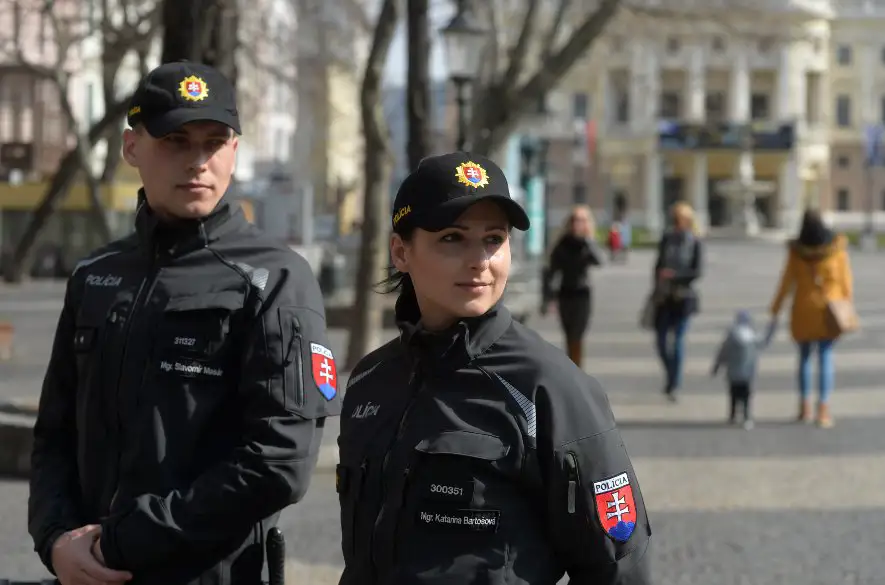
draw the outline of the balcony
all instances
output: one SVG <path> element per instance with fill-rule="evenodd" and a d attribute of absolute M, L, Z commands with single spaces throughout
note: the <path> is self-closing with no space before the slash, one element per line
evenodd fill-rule
<path fill-rule="evenodd" d="M 881 0 L 839 0 L 834 3 L 836 16 L 840 18 L 854 18 L 885 17 L 885 3 Z"/>
<path fill-rule="evenodd" d="M 842 4 L 864 3 L 864 0 L 765 0 L 764 7 L 757 9 L 761 12 L 800 13 L 822 18 L 830 18 L 834 16 L 834 7 L 839 6 L 840 13 Z M 710 15 L 722 11 L 733 11 L 735 6 L 734 0 L 632 0 L 631 4 L 643 8 L 663 10 L 668 9 L 703 15 Z M 878 3 L 877 0 L 866 0 L 871 3 Z"/>

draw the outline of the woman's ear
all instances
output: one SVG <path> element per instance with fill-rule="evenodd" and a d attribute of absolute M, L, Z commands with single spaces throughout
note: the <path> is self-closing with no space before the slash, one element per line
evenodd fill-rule
<path fill-rule="evenodd" d="M 391 237 L 390 244 L 390 252 L 392 262 L 397 271 L 404 273 L 408 273 L 407 244 L 399 234 L 394 233 Z"/>

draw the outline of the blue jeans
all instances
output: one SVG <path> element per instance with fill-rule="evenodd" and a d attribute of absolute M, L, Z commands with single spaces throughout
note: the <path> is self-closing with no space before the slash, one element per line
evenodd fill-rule
<path fill-rule="evenodd" d="M 657 351 L 666 372 L 666 389 L 669 393 L 678 388 L 681 384 L 684 355 L 684 339 L 689 323 L 689 317 L 676 313 L 663 313 L 656 319 L 656 341 Z"/>
<path fill-rule="evenodd" d="M 803 400 L 809 399 L 811 392 L 811 378 L 812 372 L 811 357 L 816 345 L 818 352 L 818 390 L 820 403 L 827 403 L 834 385 L 834 368 L 832 350 L 836 340 L 822 340 L 815 342 L 807 342 L 799 343 L 799 360 L 798 379 L 800 395 Z"/>

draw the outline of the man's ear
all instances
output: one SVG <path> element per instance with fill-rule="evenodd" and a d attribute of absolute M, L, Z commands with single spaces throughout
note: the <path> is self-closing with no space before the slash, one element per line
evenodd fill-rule
<path fill-rule="evenodd" d="M 406 250 L 406 243 L 399 234 L 394 233 L 391 237 L 390 244 L 390 251 L 391 259 L 396 270 L 402 273 L 408 273 L 409 264 L 407 259 Z"/>
<path fill-rule="evenodd" d="M 136 142 L 138 138 L 138 131 L 133 129 L 126 129 L 123 133 L 123 137 L 122 154 L 125 161 L 131 166 L 137 168 L 138 166 L 136 151 Z"/>

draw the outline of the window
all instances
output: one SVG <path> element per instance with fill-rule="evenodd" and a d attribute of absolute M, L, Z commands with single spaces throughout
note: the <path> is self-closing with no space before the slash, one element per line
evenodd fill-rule
<path fill-rule="evenodd" d="M 660 100 L 659 117 L 665 119 L 676 119 L 680 118 L 680 96 L 677 92 L 665 91 L 660 94 Z"/>
<path fill-rule="evenodd" d="M 587 195 L 586 184 L 582 182 L 578 182 L 573 184 L 573 203 L 578 204 L 583 204 L 587 202 Z"/>
<path fill-rule="evenodd" d="M 838 211 L 848 211 L 850 206 L 850 197 L 848 189 L 842 188 L 837 191 L 837 207 Z"/>
<path fill-rule="evenodd" d="M 715 36 L 712 41 L 712 47 L 714 51 L 719 53 L 724 52 L 725 48 L 725 42 L 723 38 L 719 36 Z"/>
<path fill-rule="evenodd" d="M 768 119 L 770 114 L 770 100 L 767 94 L 754 93 L 751 97 L 751 116 L 753 120 L 761 120 Z"/>
<path fill-rule="evenodd" d="M 769 53 L 772 49 L 774 45 L 774 37 L 766 36 L 758 41 L 758 49 L 760 53 L 765 54 Z"/>
<path fill-rule="evenodd" d="M 851 103 L 850 96 L 842 94 L 837 97 L 836 110 L 836 115 L 837 125 L 841 127 L 851 127 Z"/>
<path fill-rule="evenodd" d="M 681 45 L 679 39 L 675 37 L 669 37 L 667 40 L 667 51 L 670 53 L 677 53 L 680 49 Z"/>
<path fill-rule="evenodd" d="M 852 51 L 850 46 L 846 45 L 839 45 L 837 48 L 837 52 L 836 56 L 838 64 L 844 66 L 850 65 L 852 61 Z"/>
<path fill-rule="evenodd" d="M 616 96 L 616 122 L 621 123 L 625 123 L 629 121 L 629 94 L 625 91 L 620 91 Z"/>
<path fill-rule="evenodd" d="M 885 47 L 883 47 L 880 54 L 880 59 L 883 64 L 885 64 Z"/>
<path fill-rule="evenodd" d="M 880 195 L 880 200 L 881 210 L 885 211 L 885 190 L 883 190 Z"/>
<path fill-rule="evenodd" d="M 840 155 L 837 159 L 837 163 L 838 167 L 842 169 L 846 169 L 849 167 L 850 163 L 848 156 L 844 155 Z"/>
<path fill-rule="evenodd" d="M 610 41 L 610 45 L 612 52 L 618 53 L 622 51 L 624 43 L 622 37 L 618 36 L 614 36 Z"/>
<path fill-rule="evenodd" d="M 588 117 L 588 108 L 589 110 L 588 95 L 585 93 L 575 93 L 573 96 L 573 118 L 582 120 L 586 120 Z"/>
<path fill-rule="evenodd" d="M 880 100 L 880 113 L 881 123 L 885 125 L 885 96 L 882 96 Z"/>
<path fill-rule="evenodd" d="M 724 119 L 725 113 L 725 100 L 723 92 L 708 92 L 705 97 L 705 108 L 707 120 L 715 121 Z"/>

